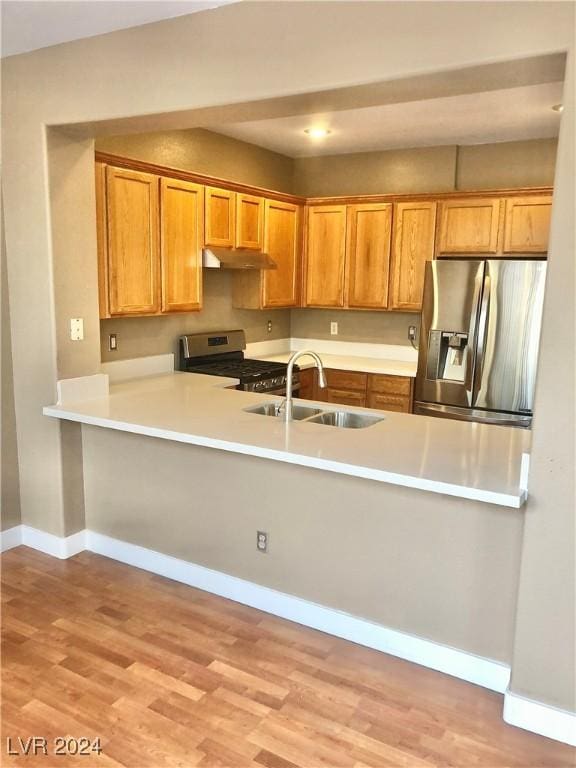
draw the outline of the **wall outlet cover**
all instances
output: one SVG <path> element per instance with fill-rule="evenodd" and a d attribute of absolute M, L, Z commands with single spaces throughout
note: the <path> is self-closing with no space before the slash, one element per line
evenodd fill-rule
<path fill-rule="evenodd" d="M 338 335 L 338 322 L 331 322 L 330 325 L 330 331 L 331 335 Z"/>

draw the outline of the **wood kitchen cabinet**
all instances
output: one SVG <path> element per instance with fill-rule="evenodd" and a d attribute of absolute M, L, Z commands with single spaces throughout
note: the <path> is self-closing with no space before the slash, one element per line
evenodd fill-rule
<path fill-rule="evenodd" d="M 201 249 L 203 237 L 203 204 L 204 188 L 200 185 L 97 163 L 96 168 L 96 197 L 100 317 L 137 316 L 199 310 L 202 304 Z"/>
<path fill-rule="evenodd" d="M 412 412 L 412 398 L 413 380 L 409 377 L 375 374 L 371 374 L 368 378 L 367 397 L 367 407 L 371 408 L 408 413 Z"/>
<path fill-rule="evenodd" d="M 106 204 L 99 206 L 101 213 L 105 215 L 105 224 L 98 227 L 99 232 L 105 232 L 105 242 L 99 242 L 100 261 L 105 263 L 105 275 L 108 313 L 112 316 L 151 314 L 159 312 L 160 304 L 159 212 L 159 181 L 158 176 L 120 168 L 106 167 L 105 172 L 106 179 L 105 190 L 100 189 L 99 194 L 105 194 Z"/>
<path fill-rule="evenodd" d="M 308 208 L 307 227 L 306 274 L 306 307 L 344 307 L 344 287 L 346 244 L 346 222 L 347 210 L 345 205 L 335 205 L 333 206 L 312 206 Z"/>
<path fill-rule="evenodd" d="M 384 309 L 388 307 L 388 294 L 392 214 L 393 204 L 364 204 L 347 206 L 347 238 L 346 257 L 348 278 L 345 303 L 349 308 Z"/>
<path fill-rule="evenodd" d="M 251 309 L 266 309 L 294 307 L 299 305 L 299 291 L 301 251 L 301 207 L 290 203 L 267 199 L 264 202 L 264 250 L 276 264 L 276 269 L 252 270 L 238 271 L 234 274 L 233 289 L 233 305 L 238 308 Z"/>
<path fill-rule="evenodd" d="M 380 374 L 368 374 L 363 372 L 325 369 L 327 387 L 321 390 L 317 385 L 317 369 L 311 368 L 300 371 L 301 390 L 298 396 L 303 399 L 311 399 L 336 404 L 408 413 L 412 412 L 413 379 L 409 377 Z"/>
<path fill-rule="evenodd" d="M 508 253 L 528 254 L 534 253 L 545 254 L 548 250 L 548 246 L 552 200 L 552 195 L 531 196 L 508 198 L 505 202 L 505 216 L 503 252 Z"/>
<path fill-rule="evenodd" d="M 234 248 L 236 240 L 236 193 L 229 190 L 207 186 L 205 190 L 205 245 L 219 247 Z"/>
<path fill-rule="evenodd" d="M 391 309 L 407 311 L 419 311 L 422 307 L 425 267 L 426 262 L 434 258 L 434 247 L 437 203 L 428 201 L 396 203 L 394 207 L 394 224 L 392 241 L 391 274 L 388 307 Z"/>
<path fill-rule="evenodd" d="M 248 194 L 236 193 L 235 247 L 249 249 L 259 251 L 263 250 L 264 236 L 264 198 Z"/>
<path fill-rule="evenodd" d="M 202 305 L 202 267 L 201 252 L 203 240 L 204 206 L 204 189 L 201 185 L 163 177 L 160 181 L 160 209 L 161 237 L 160 244 L 162 313 L 199 310 Z"/>
<path fill-rule="evenodd" d="M 483 198 L 471 199 L 464 198 L 457 200 L 441 201 L 440 206 L 440 224 L 437 250 L 438 254 L 496 254 L 500 248 L 501 215 L 503 211 L 503 202 L 498 198 Z"/>

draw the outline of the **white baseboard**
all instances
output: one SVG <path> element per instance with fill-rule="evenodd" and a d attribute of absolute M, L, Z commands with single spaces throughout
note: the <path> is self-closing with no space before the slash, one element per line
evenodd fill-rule
<path fill-rule="evenodd" d="M 370 621 L 220 572 L 87 530 L 86 535 L 86 548 L 91 551 L 238 602 L 298 623 L 457 677 L 501 693 L 505 691 L 509 681 L 510 670 L 506 665 L 376 624 Z"/>
<path fill-rule="evenodd" d="M 85 531 L 83 530 L 67 537 L 60 537 L 31 527 L 26 525 L 22 525 L 22 545 L 30 547 L 49 555 L 62 559 L 66 559 L 77 554 L 85 549 Z"/>
<path fill-rule="evenodd" d="M 576 747 L 576 713 L 565 711 L 546 704 L 528 699 L 513 693 L 508 689 L 505 694 L 503 716 L 505 722 L 528 731 L 571 745 Z"/>
<path fill-rule="evenodd" d="M 18 525 L 0 532 L 0 552 L 4 552 L 21 545 L 22 543 L 22 525 Z"/>
<path fill-rule="evenodd" d="M 73 556 L 84 549 L 232 600 L 309 627 L 453 676 L 500 693 L 504 693 L 504 719 L 507 723 L 544 736 L 576 746 L 576 715 L 511 693 L 508 689 L 510 670 L 507 665 L 380 625 L 373 622 L 214 570 L 88 530 L 81 531 L 69 537 L 62 538 L 22 525 L 3 531 L 0 535 L 1 551 L 23 544 L 62 559 Z"/>

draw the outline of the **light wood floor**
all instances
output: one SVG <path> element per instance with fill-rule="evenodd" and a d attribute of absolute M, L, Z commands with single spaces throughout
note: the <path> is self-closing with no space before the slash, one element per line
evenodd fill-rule
<path fill-rule="evenodd" d="M 504 766 L 574 766 L 575 750 L 502 723 L 502 697 L 480 688 L 89 553 L 62 562 L 21 546 L 2 556 L 3 648 L 2 764 L 11 765 L 188 766 L 251 766 L 255 768 L 399 766 L 410 768 L 445 766 L 500 768 Z M 6 738 L 45 736 L 101 737 L 103 754 L 80 757 L 6 757 Z"/>

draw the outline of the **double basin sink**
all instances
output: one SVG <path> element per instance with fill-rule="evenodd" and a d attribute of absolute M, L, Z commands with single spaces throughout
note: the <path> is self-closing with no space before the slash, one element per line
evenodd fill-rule
<path fill-rule="evenodd" d="M 293 404 L 292 417 L 293 421 L 301 421 L 351 429 L 366 428 L 384 420 L 384 417 L 375 415 L 342 410 L 326 411 L 316 407 Z M 243 409 L 247 412 L 277 418 L 283 418 L 284 414 L 281 408 L 284 404 L 280 402 L 271 402 Z"/>

